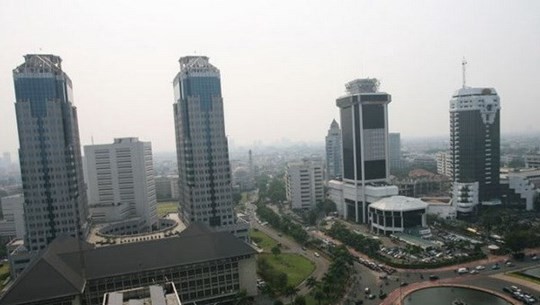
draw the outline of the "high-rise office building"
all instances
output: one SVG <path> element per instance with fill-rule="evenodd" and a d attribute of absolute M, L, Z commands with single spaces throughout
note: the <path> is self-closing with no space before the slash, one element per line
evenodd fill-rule
<path fill-rule="evenodd" d="M 193 222 L 202 222 L 217 230 L 228 231 L 242 238 L 246 237 L 249 224 L 236 217 L 232 199 L 231 177 L 227 139 L 225 133 L 224 119 L 220 72 L 216 67 L 209 63 L 209 58 L 205 56 L 189 56 L 180 58 L 180 71 L 174 79 L 174 91 L 175 97 L 174 112 L 179 180 L 179 199 L 183 221 L 188 225 Z"/>
<path fill-rule="evenodd" d="M 151 231 L 153 227 L 157 229 L 157 204 L 151 143 L 140 141 L 136 138 L 116 138 L 112 144 L 90 145 L 84 147 L 86 171 L 85 170 L 88 186 L 89 209 L 94 222 L 111 222 L 137 218 L 137 231 L 142 232 Z"/>
<path fill-rule="evenodd" d="M 292 209 L 311 209 L 315 207 L 318 202 L 322 202 L 324 198 L 323 164 L 321 159 L 317 159 L 305 159 L 300 162 L 292 162 L 287 164 L 286 175 L 286 196 L 288 201 L 290 201 Z"/>
<path fill-rule="evenodd" d="M 326 145 L 326 179 L 329 180 L 340 178 L 342 177 L 342 147 L 341 130 L 338 123 L 334 120 L 333 120 L 328 131 L 325 141 Z"/>
<path fill-rule="evenodd" d="M 346 218 L 359 222 L 366 223 L 368 212 L 367 208 L 369 204 L 381 198 L 398 194 L 397 187 L 389 185 L 388 136 L 387 108 L 391 100 L 391 95 L 378 91 L 379 83 L 377 79 L 357 79 L 346 84 L 347 94 L 337 99 L 336 104 L 340 108 L 341 118 L 343 163 L 343 182 L 329 181 L 329 198 L 336 202 L 339 212 Z"/>
<path fill-rule="evenodd" d="M 472 213 L 478 204 L 487 205 L 500 204 L 499 184 L 500 150 L 500 100 L 494 88 L 472 88 L 464 86 L 455 93 L 450 101 L 450 156 L 454 198 L 459 213 Z"/>
<path fill-rule="evenodd" d="M 400 133 L 389 133 L 388 137 L 389 157 L 390 169 L 398 169 L 402 168 L 401 149 L 401 144 Z"/>
<path fill-rule="evenodd" d="M 23 188 L 26 232 L 25 239 L 26 248 L 31 251 L 37 251 L 44 248 L 58 236 L 62 234 L 67 234 L 81 238 L 87 233 L 87 198 L 83 175 L 76 107 L 73 104 L 72 83 L 67 74 L 62 70 L 60 56 L 44 54 L 30 54 L 25 56 L 25 62 L 13 70 L 16 101 L 16 112 L 20 147 L 19 156 Z"/>

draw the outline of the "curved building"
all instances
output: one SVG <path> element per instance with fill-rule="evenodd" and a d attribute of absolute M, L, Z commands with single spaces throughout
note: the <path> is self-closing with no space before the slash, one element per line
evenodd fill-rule
<path fill-rule="evenodd" d="M 386 235 L 398 232 L 405 232 L 406 230 L 426 226 L 426 215 L 428 204 L 419 199 L 410 197 L 400 196 L 391 196 L 379 200 L 369 205 L 369 217 L 372 231 L 377 233 Z"/>

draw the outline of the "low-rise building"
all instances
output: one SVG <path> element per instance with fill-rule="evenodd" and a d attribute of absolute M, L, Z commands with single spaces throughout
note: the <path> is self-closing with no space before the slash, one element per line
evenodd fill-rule
<path fill-rule="evenodd" d="M 16 195 L 8 196 L 0 199 L 1 201 L 2 213 L 3 217 L 0 221 L 0 236 L 15 237 L 19 239 L 23 239 L 25 233 L 24 210 L 24 197 L 21 193 Z"/>
<path fill-rule="evenodd" d="M 424 202 L 420 199 L 402 196 L 391 196 L 379 200 L 369 205 L 369 217 L 371 230 L 379 234 L 383 234 L 387 235 L 399 232 L 403 233 L 408 230 L 426 227 L 426 215 L 428 204 Z"/>
<path fill-rule="evenodd" d="M 175 237 L 102 247 L 96 247 L 88 243 L 66 236 L 60 237 L 53 241 L 40 257 L 32 261 L 26 269 L 15 281 L 0 299 L 0 305 L 35 305 L 39 304 L 102 305 L 105 293 L 136 288 L 149 285 L 163 285 L 169 282 L 173 283 L 183 304 L 211 304 L 232 301 L 237 293 L 244 289 L 250 296 L 257 295 L 256 278 L 256 251 L 247 244 L 228 232 L 216 232 L 201 224 L 193 224 L 184 231 Z"/>

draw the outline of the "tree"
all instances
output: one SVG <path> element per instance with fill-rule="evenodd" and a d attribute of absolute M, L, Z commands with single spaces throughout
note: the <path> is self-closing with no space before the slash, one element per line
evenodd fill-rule
<path fill-rule="evenodd" d="M 507 233 L 504 238 L 505 242 L 505 245 L 514 253 L 518 253 L 522 251 L 526 248 L 529 243 L 530 234 L 526 231 L 520 231 L 512 231 Z"/>
<path fill-rule="evenodd" d="M 291 303 L 293 303 L 293 299 L 295 295 L 296 295 L 299 290 L 295 286 L 289 285 L 287 287 L 286 285 L 284 292 L 285 296 L 290 297 Z"/>
<path fill-rule="evenodd" d="M 247 291 L 245 289 L 241 289 L 235 296 L 235 305 L 248 305 L 252 304 L 252 299 L 251 297 L 247 295 Z"/>
<path fill-rule="evenodd" d="M 306 300 L 304 296 L 298 295 L 300 296 L 296 296 L 294 300 L 294 305 L 306 305 Z"/>
<path fill-rule="evenodd" d="M 275 300 L 273 304 L 274 305 L 284 305 L 284 303 L 280 300 Z"/>
<path fill-rule="evenodd" d="M 314 294 L 313 296 L 315 300 L 317 300 L 319 305 L 321 305 L 321 301 L 324 299 L 325 295 L 321 289 L 317 289 Z"/>
<path fill-rule="evenodd" d="M 311 289 L 312 288 L 317 287 L 319 283 L 318 282 L 313 276 L 311 276 L 306 279 L 306 286 Z"/>
<path fill-rule="evenodd" d="M 283 291 L 287 285 L 288 281 L 288 277 L 286 273 L 282 272 L 279 272 L 276 276 L 274 280 L 274 285 L 276 288 L 276 290 Z"/>
<path fill-rule="evenodd" d="M 279 255 L 280 253 L 281 255 L 281 251 L 280 249 L 277 245 L 271 248 L 272 255 L 273 254 L 275 256 Z"/>

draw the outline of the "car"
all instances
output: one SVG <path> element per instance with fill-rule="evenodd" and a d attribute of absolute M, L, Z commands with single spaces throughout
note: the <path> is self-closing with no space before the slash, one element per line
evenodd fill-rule
<path fill-rule="evenodd" d="M 315 252 L 314 253 L 315 258 L 316 257 L 320 257 L 319 253 Z"/>
<path fill-rule="evenodd" d="M 369 287 L 366 287 L 364 291 L 365 291 L 365 294 L 370 294 L 371 291 Z"/>
<path fill-rule="evenodd" d="M 400 285 L 402 287 L 406 286 L 409 284 L 406 282 L 401 282 Z"/>
<path fill-rule="evenodd" d="M 491 268 L 492 270 L 496 270 L 500 269 L 500 266 L 498 264 L 494 264 L 494 266 L 493 264 Z"/>
<path fill-rule="evenodd" d="M 479 265 L 474 268 L 479 271 L 486 269 L 485 268 L 485 266 L 481 265 Z"/>
<path fill-rule="evenodd" d="M 510 261 L 509 261 L 504 264 L 508 267 L 512 267 L 515 265 Z"/>
<path fill-rule="evenodd" d="M 376 298 L 377 297 L 373 294 L 369 294 L 368 296 L 368 300 L 369 298 L 371 300 Z"/>
<path fill-rule="evenodd" d="M 439 276 L 437 275 L 429 275 L 429 279 L 432 280 L 438 280 L 439 278 Z"/>
<path fill-rule="evenodd" d="M 461 274 L 465 274 L 469 272 L 469 269 L 464 267 L 460 268 L 458 268 L 457 271 L 457 273 L 461 275 Z"/>
<path fill-rule="evenodd" d="M 531 259 L 534 261 L 538 260 L 538 256 L 534 255 Z"/>
<path fill-rule="evenodd" d="M 471 274 L 477 274 L 480 272 L 478 270 L 474 269 L 469 272 Z"/>

